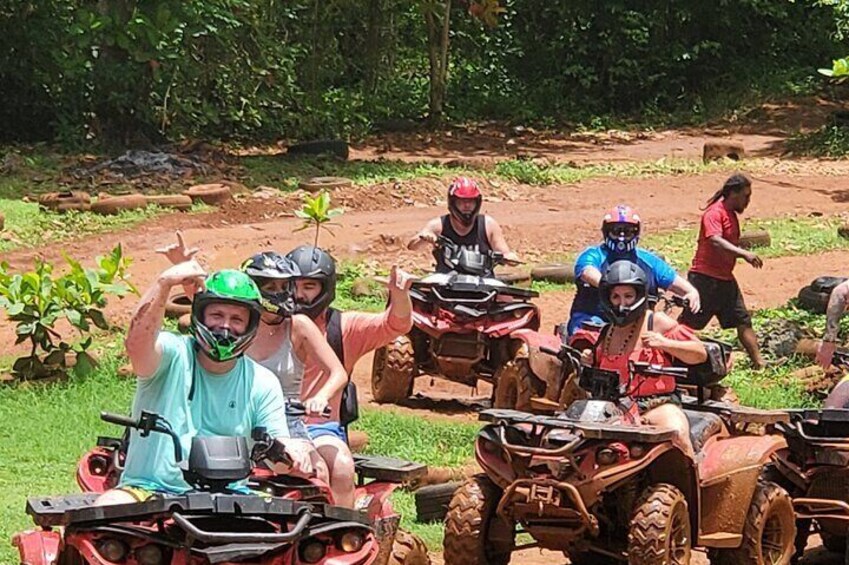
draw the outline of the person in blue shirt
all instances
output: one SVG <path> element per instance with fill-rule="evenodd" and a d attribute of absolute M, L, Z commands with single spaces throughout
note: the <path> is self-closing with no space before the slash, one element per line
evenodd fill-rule
<path fill-rule="evenodd" d="M 173 266 L 162 273 L 142 298 L 132 318 L 125 342 L 126 350 L 138 380 L 132 410 L 134 420 L 144 410 L 162 415 L 180 437 L 184 460 L 188 459 L 192 438 L 196 436 L 241 436 L 249 438 L 254 427 L 265 427 L 270 435 L 281 443 L 293 461 L 292 467 L 276 469 L 306 475 L 312 474 L 307 442 L 289 438 L 284 397 L 276 376 L 244 355 L 256 335 L 262 309 L 260 292 L 250 277 L 240 271 L 222 270 L 207 276 L 202 267 L 193 259 Z M 177 464 L 171 437 L 156 433 L 142 438 L 137 430 L 132 430 L 124 469 L 118 487 L 101 495 L 97 504 L 117 504 L 143 501 L 155 494 L 181 494 L 191 489 Z M 195 290 L 191 314 L 193 335 L 181 336 L 161 331 L 166 303 L 172 288 L 179 285 Z"/>
<path fill-rule="evenodd" d="M 577 292 L 571 308 L 567 331 L 569 336 L 573 335 L 584 322 L 604 323 L 598 290 L 602 272 L 607 265 L 621 259 L 626 259 L 639 265 L 648 275 L 647 287 L 649 296 L 657 296 L 658 289 L 667 289 L 688 300 L 691 311 L 695 313 L 700 310 L 700 299 L 698 291 L 661 258 L 646 250 L 637 247 L 641 228 L 640 216 L 627 205 L 617 205 L 604 216 L 601 229 L 604 240 L 602 244 L 590 247 L 583 251 L 577 260 L 574 268 Z"/>

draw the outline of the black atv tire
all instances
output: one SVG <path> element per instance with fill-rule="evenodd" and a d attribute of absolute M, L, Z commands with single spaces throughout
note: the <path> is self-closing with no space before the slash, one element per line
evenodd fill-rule
<path fill-rule="evenodd" d="M 431 561 L 428 555 L 427 547 L 419 537 L 407 531 L 399 529 L 396 533 L 388 560 L 386 565 L 430 565 Z"/>
<path fill-rule="evenodd" d="M 494 377 L 493 408 L 512 409 L 527 412 L 531 412 L 531 399 L 534 394 L 534 382 L 536 378 L 531 370 L 529 360 L 524 357 L 520 357 L 503 364 L 496 372 Z"/>
<path fill-rule="evenodd" d="M 386 346 L 377 350 L 374 355 L 371 384 L 373 399 L 378 403 L 386 403 L 397 404 L 405 400 L 411 395 L 416 373 L 416 367 L 414 349 L 409 336 L 403 335 L 398 337 Z"/>
<path fill-rule="evenodd" d="M 499 542 L 492 534 L 492 527 L 503 527 L 501 534 L 507 533 L 508 529 L 515 535 L 515 525 L 506 523 L 495 514 L 501 493 L 497 486 L 485 475 L 477 475 L 469 479 L 458 488 L 451 501 L 445 522 L 444 551 L 443 555 L 445 563 L 453 565 L 508 565 L 512 552 L 515 547 L 515 536 L 509 544 L 504 538 Z"/>
<path fill-rule="evenodd" d="M 740 547 L 733 549 L 717 549 L 710 552 L 712 565 L 758 565 L 769 563 L 784 565 L 789 564 L 795 552 L 796 529 L 795 516 L 791 498 L 785 490 L 776 484 L 768 481 L 759 481 L 752 498 L 743 531 L 743 542 Z M 764 536 L 772 536 L 777 538 L 769 544 L 771 548 L 768 555 L 764 555 Z"/>
<path fill-rule="evenodd" d="M 327 154 L 347 160 L 349 156 L 349 146 L 346 141 L 338 139 L 330 140 L 318 140 L 305 142 L 292 145 L 287 148 L 287 155 L 323 155 Z"/>
<path fill-rule="evenodd" d="M 810 286 L 806 286 L 799 291 L 798 298 L 799 305 L 805 309 L 818 314 L 824 314 L 826 311 L 828 302 L 830 297 L 830 293 L 813 290 Z"/>
<path fill-rule="evenodd" d="M 767 247 L 771 245 L 771 236 L 766 230 L 756 230 L 755 231 L 745 232 L 740 235 L 738 246 L 743 249 L 751 249 L 759 247 Z"/>
<path fill-rule="evenodd" d="M 455 481 L 442 484 L 425 486 L 416 490 L 414 495 L 416 510 L 416 521 L 420 523 L 424 523 L 444 520 L 447 513 L 449 505 L 456 491 L 464 483 L 459 481 Z"/>
<path fill-rule="evenodd" d="M 682 492 L 673 485 L 661 483 L 647 487 L 640 498 L 635 504 L 628 534 L 628 565 L 682 565 L 689 564 L 692 551 L 692 540 L 688 504 Z"/>

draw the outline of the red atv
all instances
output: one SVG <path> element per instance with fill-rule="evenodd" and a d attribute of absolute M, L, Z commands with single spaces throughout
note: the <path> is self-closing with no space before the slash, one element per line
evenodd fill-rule
<path fill-rule="evenodd" d="M 504 262 L 503 255 L 497 252 L 481 253 L 476 250 L 458 246 L 441 236 L 437 243 L 454 271 L 447 274 L 435 274 L 413 284 L 411 291 L 414 327 L 409 334 L 397 338 L 387 346 L 376 351 L 372 369 L 372 391 L 374 399 L 381 403 L 399 403 L 409 397 L 416 377 L 424 374 L 435 375 L 474 387 L 479 379 L 494 383 L 499 377 L 499 370 L 515 357 L 522 344 L 522 330 L 537 330 L 540 324 L 539 309 L 530 301 L 539 293 L 526 289 L 507 286 L 492 276 L 494 266 Z"/>
<path fill-rule="evenodd" d="M 622 391 L 638 387 L 642 376 L 669 375 L 700 388 L 711 384 L 703 372 L 635 364 L 627 388 L 620 386 L 619 375 L 601 371 L 582 372 L 580 381 L 597 396 L 592 400 L 576 400 L 566 413 L 555 417 L 504 410 L 482 411 L 481 419 L 490 423 L 481 430 L 476 443 L 476 458 L 486 473 L 472 478 L 455 491 L 445 523 L 445 562 L 454 565 L 503 565 L 509 562 L 513 551 L 530 546 L 565 552 L 574 565 L 621 562 L 638 565 L 687 564 L 696 545 L 707 548 L 712 562 L 742 565 L 788 564 L 792 555 L 796 529 L 791 500 L 785 489 L 760 477 L 763 465 L 786 444 L 781 436 L 746 433 L 750 424 L 769 424 L 788 419 L 786 412 L 757 410 L 689 398 L 685 404 L 696 458 L 690 458 L 673 443 L 674 431 L 634 423 L 634 412 Z M 517 533 L 529 534 L 534 542 L 518 547 Z"/>
<path fill-rule="evenodd" d="M 426 547 L 417 537 L 398 529 L 400 517 L 392 508 L 388 497 L 400 482 L 413 480 L 427 472 L 424 466 L 387 458 L 355 456 L 359 481 L 356 510 L 334 506 L 330 490 L 321 482 L 276 475 L 259 463 L 285 460 L 285 453 L 261 428 L 253 433 L 255 443 L 248 459 L 245 438 L 193 438 L 186 480 L 196 489 L 186 495 L 155 498 L 142 503 L 99 507 L 92 506 L 99 494 L 117 485 L 126 451 L 126 440 L 98 438 L 98 447 L 85 455 L 78 466 L 77 481 L 86 493 L 57 498 L 35 498 L 28 501 L 27 511 L 43 530 L 20 533 L 12 540 L 21 553 L 21 562 L 30 565 L 115 565 L 200 565 L 249 561 L 258 565 L 282 565 L 312 563 L 343 565 L 429 565 Z M 145 412 L 139 421 L 112 415 L 103 415 L 107 421 L 142 430 L 143 435 L 152 432 L 166 433 L 174 437 L 175 455 L 180 462 L 179 441 L 162 417 Z M 248 495 L 229 489 L 228 484 L 248 478 L 247 487 L 266 496 Z"/>

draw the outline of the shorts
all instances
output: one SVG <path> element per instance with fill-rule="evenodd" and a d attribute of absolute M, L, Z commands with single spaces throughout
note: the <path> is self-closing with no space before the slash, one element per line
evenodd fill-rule
<path fill-rule="evenodd" d="M 287 424 L 290 438 L 297 439 L 309 440 L 310 438 L 307 428 L 302 417 L 293 415 L 287 413 Z"/>
<path fill-rule="evenodd" d="M 327 436 L 335 437 L 341 441 L 347 444 L 348 440 L 345 431 L 339 422 L 326 422 L 328 423 L 316 424 L 310 424 L 306 426 L 310 439 L 314 440 L 320 437 Z"/>
<path fill-rule="evenodd" d="M 681 398 L 680 393 L 676 392 L 669 394 L 648 396 L 644 397 L 638 397 L 634 398 L 634 402 L 635 402 L 641 415 L 653 409 L 665 404 L 674 404 L 680 406 L 681 404 Z"/>
<path fill-rule="evenodd" d="M 700 293 L 701 310 L 695 314 L 685 309 L 679 317 L 678 322 L 697 330 L 703 329 L 715 315 L 723 329 L 742 327 L 752 327 L 751 318 L 746 307 L 737 280 L 723 280 L 690 271 L 688 275 L 688 280 Z"/>

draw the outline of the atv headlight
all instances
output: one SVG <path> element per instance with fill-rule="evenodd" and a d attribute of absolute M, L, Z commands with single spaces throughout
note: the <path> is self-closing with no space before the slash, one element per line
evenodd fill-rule
<path fill-rule="evenodd" d="M 139 565 L 162 565 L 164 562 L 164 555 L 162 550 L 157 544 L 148 544 L 135 550 L 135 555 Z"/>
<path fill-rule="evenodd" d="M 325 557 L 327 549 L 324 543 L 315 538 L 310 538 L 301 544 L 299 552 L 301 560 L 306 563 L 317 563 Z"/>
<path fill-rule="evenodd" d="M 365 537 L 361 532 L 353 531 L 348 531 L 341 536 L 338 545 L 339 549 L 347 553 L 354 553 L 362 549 L 365 542 Z"/>
<path fill-rule="evenodd" d="M 122 541 L 112 538 L 104 538 L 98 545 L 98 550 L 101 555 L 109 561 L 114 562 L 121 562 L 125 560 L 129 552 L 128 546 Z"/>

